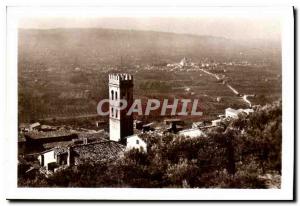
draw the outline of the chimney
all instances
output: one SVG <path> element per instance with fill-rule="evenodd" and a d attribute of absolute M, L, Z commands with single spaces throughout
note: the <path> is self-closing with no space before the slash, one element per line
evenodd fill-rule
<path fill-rule="evenodd" d="M 67 163 L 68 166 L 72 166 L 74 164 L 74 160 L 73 149 L 71 146 L 69 147 L 68 148 Z"/>

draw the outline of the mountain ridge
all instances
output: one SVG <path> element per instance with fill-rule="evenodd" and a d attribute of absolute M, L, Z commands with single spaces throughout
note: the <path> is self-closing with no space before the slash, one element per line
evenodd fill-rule
<path fill-rule="evenodd" d="M 202 59 L 207 58 L 213 61 L 219 61 L 239 59 L 242 52 L 250 60 L 259 60 L 265 58 L 277 58 L 280 53 L 280 47 L 276 44 L 265 42 L 258 42 L 254 44 L 250 42 L 241 42 L 223 37 L 207 36 L 202 36 L 191 34 L 182 34 L 167 32 L 136 30 L 110 29 L 100 28 L 55 28 L 51 29 L 19 29 L 19 61 L 39 62 L 48 66 L 65 65 L 73 64 L 78 66 L 93 65 L 117 64 L 123 56 L 126 64 L 150 64 L 154 62 L 171 62 L 178 61 L 185 56 L 192 58 L 193 62 L 198 62 Z"/>

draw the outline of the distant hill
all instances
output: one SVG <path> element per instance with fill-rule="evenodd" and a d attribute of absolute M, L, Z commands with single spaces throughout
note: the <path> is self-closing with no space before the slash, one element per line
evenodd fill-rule
<path fill-rule="evenodd" d="M 162 62 L 177 62 L 185 56 L 189 57 L 195 62 L 199 62 L 201 58 L 209 58 L 213 60 L 236 59 L 242 54 L 249 59 L 259 60 L 266 59 L 277 59 L 280 55 L 280 45 L 270 42 L 256 40 L 251 42 L 241 42 L 221 37 L 203 36 L 147 31 L 103 29 L 95 28 L 83 29 L 76 28 L 72 29 L 51 29 L 47 30 L 27 29 L 19 29 L 19 63 L 25 63 L 21 68 L 28 63 L 31 64 L 39 64 L 47 67 L 52 66 L 66 67 L 71 66 L 94 67 L 98 65 L 113 64 L 120 64 L 120 62 L 127 64 L 142 64 Z"/>

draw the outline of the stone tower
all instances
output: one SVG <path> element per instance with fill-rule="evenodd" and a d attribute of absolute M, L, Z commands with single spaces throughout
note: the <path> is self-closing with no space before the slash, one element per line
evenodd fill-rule
<path fill-rule="evenodd" d="M 133 135 L 133 118 L 132 113 L 129 117 L 127 114 L 128 109 L 129 109 L 133 102 L 133 79 L 132 75 L 128 74 L 109 74 L 109 94 L 110 104 L 109 108 L 110 114 L 109 122 L 110 140 L 114 141 L 118 141 L 122 143 L 126 143 L 125 137 L 128 136 Z M 120 111 L 118 108 L 119 100 L 123 99 L 127 101 L 127 108 Z"/>

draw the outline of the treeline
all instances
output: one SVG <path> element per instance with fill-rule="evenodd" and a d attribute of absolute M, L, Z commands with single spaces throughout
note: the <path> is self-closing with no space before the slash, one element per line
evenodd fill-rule
<path fill-rule="evenodd" d="M 221 127 L 209 133 L 206 137 L 190 138 L 186 138 L 175 135 L 164 135 L 161 137 L 154 135 L 144 134 L 142 138 L 147 139 L 148 145 L 148 153 L 143 153 L 133 150 L 125 153 L 124 156 L 113 162 L 104 162 L 97 164 L 90 162 L 58 172 L 49 178 L 46 178 L 41 175 L 26 177 L 23 172 L 19 172 L 19 186 L 42 187 L 127 187 L 150 188 L 156 187 L 213 188 L 264 188 L 268 187 L 265 181 L 262 177 L 266 174 L 281 174 L 281 149 L 282 135 L 281 131 L 282 117 L 281 100 L 268 105 L 258 108 L 256 112 L 248 116 L 241 115 L 238 119 L 230 121 L 224 121 Z"/>

